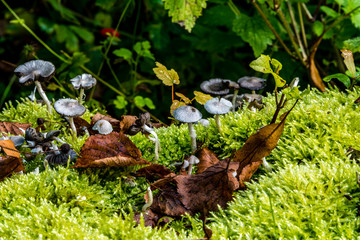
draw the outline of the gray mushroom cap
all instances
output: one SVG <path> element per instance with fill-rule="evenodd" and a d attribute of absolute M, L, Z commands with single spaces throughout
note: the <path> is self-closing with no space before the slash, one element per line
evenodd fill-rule
<path fill-rule="evenodd" d="M 61 99 L 57 100 L 54 104 L 54 108 L 57 113 L 63 116 L 70 117 L 76 117 L 81 116 L 85 113 L 86 109 L 85 107 L 80 104 L 79 103 L 77 100 L 73 99 L 65 98 L 66 99 Z"/>
<path fill-rule="evenodd" d="M 33 60 L 18 66 L 14 71 L 14 72 L 19 78 L 19 83 L 24 85 L 28 85 L 37 80 L 40 81 L 47 81 L 52 77 L 55 72 L 55 66 L 50 62 L 42 60 Z"/>
<path fill-rule="evenodd" d="M 246 94 L 241 94 L 240 97 L 246 102 L 251 102 L 253 101 L 262 102 L 262 95 L 257 94 L 253 94 L 245 93 Z"/>
<path fill-rule="evenodd" d="M 202 82 L 200 86 L 201 90 L 205 92 L 206 93 L 214 95 L 225 95 L 229 93 L 230 91 L 229 84 L 225 82 L 231 80 L 227 80 L 216 78 L 217 79 L 212 79 Z"/>
<path fill-rule="evenodd" d="M 81 74 L 70 80 L 75 90 L 76 89 L 82 88 L 85 89 L 89 89 L 93 87 L 96 83 L 96 79 L 90 74 Z"/>
<path fill-rule="evenodd" d="M 95 130 L 96 130 L 101 134 L 105 135 L 110 134 L 113 130 L 113 128 L 110 122 L 104 119 L 100 119 L 102 120 L 98 120 L 94 125 L 92 129 Z"/>
<path fill-rule="evenodd" d="M 198 121 L 202 118 L 202 115 L 200 111 L 194 107 L 186 105 L 185 106 L 181 106 L 177 108 L 173 111 L 173 115 L 175 119 L 181 122 L 188 123 L 194 123 Z"/>
<path fill-rule="evenodd" d="M 237 95 L 235 101 L 235 109 L 237 109 L 241 107 L 242 107 L 244 100 L 244 98 L 242 97 L 244 94 L 240 95 Z M 223 97 L 224 98 L 229 101 L 232 101 L 234 94 L 229 94 Z"/>
<path fill-rule="evenodd" d="M 254 91 L 260 90 L 264 88 L 265 88 L 266 84 L 266 80 L 261 78 L 256 77 L 252 77 L 247 76 L 240 78 L 238 81 L 239 84 L 242 88 Z"/>
<path fill-rule="evenodd" d="M 207 112 L 211 113 L 212 114 L 225 114 L 231 111 L 232 107 L 232 103 L 229 101 L 223 98 L 214 98 L 207 101 L 204 106 Z"/>

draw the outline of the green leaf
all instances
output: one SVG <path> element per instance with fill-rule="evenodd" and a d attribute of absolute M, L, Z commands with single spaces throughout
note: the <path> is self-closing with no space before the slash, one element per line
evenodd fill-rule
<path fill-rule="evenodd" d="M 141 96 L 135 96 L 134 98 L 134 102 L 136 106 L 140 107 L 144 107 L 146 104 L 145 99 Z"/>
<path fill-rule="evenodd" d="M 79 48 L 79 41 L 77 37 L 73 32 L 69 31 L 68 32 L 65 44 L 66 47 L 69 51 L 74 52 L 78 50 Z"/>
<path fill-rule="evenodd" d="M 241 15 L 237 16 L 233 22 L 233 31 L 252 47 L 255 56 L 258 56 L 265 51 L 268 45 L 272 44 L 272 40 L 276 38 L 275 37 L 264 21 L 260 16 L 256 15 L 251 17 L 244 14 L 239 14 Z"/>
<path fill-rule="evenodd" d="M 55 28 L 56 36 L 56 40 L 60 43 L 66 42 L 65 41 L 68 37 L 70 33 L 68 32 L 70 32 L 66 26 L 62 25 L 56 25 Z"/>
<path fill-rule="evenodd" d="M 148 108 L 153 110 L 154 109 L 156 108 L 152 100 L 151 99 L 146 97 L 145 99 L 144 97 L 145 104 Z"/>
<path fill-rule="evenodd" d="M 324 27 L 323 23 L 319 21 L 315 21 L 312 26 L 313 32 L 317 35 L 315 36 L 319 36 L 323 33 Z"/>
<path fill-rule="evenodd" d="M 288 88 L 290 87 L 283 89 L 283 92 L 286 96 L 288 100 L 293 99 L 300 99 L 302 98 L 299 91 L 299 88 L 298 87 Z"/>
<path fill-rule="evenodd" d="M 157 68 L 153 68 L 153 70 L 157 77 L 162 81 L 163 81 L 163 84 L 168 86 L 172 86 L 175 84 L 179 84 L 180 82 L 179 77 L 177 73 L 174 69 L 168 70 L 165 66 L 158 62 L 156 62 L 156 64 Z"/>
<path fill-rule="evenodd" d="M 132 59 L 132 52 L 128 49 L 124 48 L 120 48 L 120 49 L 115 50 L 114 49 L 113 54 L 119 57 L 121 57 L 125 59 L 125 60 L 129 60 Z"/>
<path fill-rule="evenodd" d="M 95 16 L 95 17 L 94 21 L 95 25 L 105 28 L 110 28 L 112 24 L 112 19 L 111 15 L 103 12 L 98 12 Z"/>
<path fill-rule="evenodd" d="M 72 25 L 70 25 L 69 28 L 77 35 L 86 42 L 88 43 L 92 43 L 94 41 L 94 37 L 93 33 L 92 33 L 84 28 Z"/>
<path fill-rule="evenodd" d="M 141 54 L 142 50 L 142 46 L 141 42 L 136 42 L 133 47 L 134 51 L 139 55 Z"/>
<path fill-rule="evenodd" d="M 282 67 L 282 65 L 279 61 L 275 59 L 271 59 L 268 55 L 262 55 L 255 60 L 251 62 L 249 66 L 255 70 L 264 73 L 271 73 L 275 79 L 275 83 L 277 87 L 283 87 L 286 83 L 286 81 L 281 77 L 278 74 Z M 274 67 L 276 72 L 275 73 L 271 67 L 271 65 Z"/>
<path fill-rule="evenodd" d="M 162 0 L 164 3 L 164 8 L 169 11 L 168 15 L 172 18 L 172 22 L 177 22 L 185 27 L 185 29 L 190 33 L 195 24 L 196 19 L 202 14 L 202 9 L 207 7 L 206 6 L 206 1 L 208 0 Z"/>
<path fill-rule="evenodd" d="M 80 66 L 85 64 L 91 60 L 83 53 L 81 52 L 74 52 L 73 56 L 72 57 L 72 66 Z"/>
<path fill-rule="evenodd" d="M 128 102 L 126 101 L 125 97 L 121 96 L 117 96 L 116 100 L 113 101 L 114 104 L 117 109 L 123 109 L 127 106 Z"/>
<path fill-rule="evenodd" d="M 323 78 L 323 81 L 328 82 L 332 80 L 333 79 L 337 79 L 341 82 L 348 88 L 350 87 L 351 83 L 351 82 L 350 78 L 346 75 L 341 73 L 339 73 L 335 74 L 329 75 Z"/>
<path fill-rule="evenodd" d="M 39 17 L 37 21 L 38 24 L 41 30 L 49 34 L 50 34 L 55 31 L 55 23 L 46 18 L 42 17 Z"/>
<path fill-rule="evenodd" d="M 335 18 L 339 16 L 339 14 L 333 9 L 327 6 L 322 6 L 320 7 L 321 11 L 322 11 L 327 15 L 330 17 Z"/>
<path fill-rule="evenodd" d="M 264 73 L 272 73 L 273 71 L 271 68 L 270 64 L 271 58 L 267 55 L 262 55 L 261 53 L 261 56 L 257 58 L 258 59 L 252 61 L 249 66 L 255 70 L 256 71 Z"/>

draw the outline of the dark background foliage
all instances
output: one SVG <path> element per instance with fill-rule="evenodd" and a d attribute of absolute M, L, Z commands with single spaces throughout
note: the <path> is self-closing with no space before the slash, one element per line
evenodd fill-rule
<path fill-rule="evenodd" d="M 173 23 L 161 0 L 153 0 L 131 1 L 127 8 L 128 1 L 112 0 L 79 0 L 75 1 L 41 0 L 36 1 L 9 1 L 10 6 L 41 39 L 56 52 L 66 59 L 65 55 L 72 57 L 70 65 L 60 60 L 43 47 L 35 38 L 18 23 L 11 22 L 15 17 L 0 3 L 0 61 L 1 76 L 0 87 L 4 91 L 0 104 L 29 95 L 33 88 L 30 86 L 18 88 L 13 72 L 15 66 L 36 57 L 53 62 L 57 68 L 56 76 L 58 81 L 52 81 L 47 92 L 50 98 L 78 96 L 69 85 L 70 79 L 84 72 L 83 65 L 126 95 L 127 106 L 122 109 L 125 99 L 119 98 L 118 94 L 99 82 L 94 93 L 88 92 L 88 105 L 100 108 L 105 107 L 109 114 L 118 117 L 123 114 L 136 114 L 140 111 L 135 105 L 139 105 L 148 110 L 152 106 L 143 99 L 150 99 L 156 108 L 149 110 L 163 121 L 167 121 L 171 99 L 171 90 L 156 79 L 152 69 L 155 65 L 155 60 L 178 72 L 181 83 L 175 89 L 192 99 L 194 90 L 199 90 L 200 83 L 211 78 L 222 78 L 234 80 L 246 75 L 257 75 L 261 77 L 272 77 L 259 75 L 249 68 L 249 63 L 262 53 L 277 59 L 284 65 L 280 75 L 289 82 L 295 77 L 300 77 L 302 88 L 309 83 L 308 68 L 293 56 L 286 53 L 270 31 L 254 6 L 251 2 L 241 1 L 209 0 L 206 7 L 197 19 L 194 27 L 190 33 L 182 27 L 182 22 Z M 354 1 L 353 6 L 341 5 L 335 1 L 307 1 L 306 6 L 315 19 L 304 23 L 308 45 L 312 45 L 329 25 L 341 17 L 345 17 L 325 33 L 317 52 L 316 60 L 321 76 L 345 71 L 339 51 L 345 40 L 359 36 L 359 30 L 350 15 L 346 17 L 350 7 L 356 8 L 359 1 Z M 258 1 L 267 17 L 286 44 L 291 47 L 290 37 L 270 3 L 278 2 L 285 13 L 285 18 L 289 20 L 289 14 L 284 1 Z M 115 29 L 118 21 L 124 12 L 124 16 L 119 27 L 120 38 L 115 38 L 107 55 L 104 54 L 112 38 L 104 35 L 104 28 Z M 131 60 L 114 55 L 112 51 L 125 48 L 132 52 Z M 140 54 L 133 47 L 136 43 L 148 41 L 151 47 L 146 49 Z M 270 81 L 265 91 L 272 91 L 274 85 Z M 305 1 L 292 1 L 295 8 Z M 122 85 L 118 86 L 115 76 Z M 141 96 L 140 101 L 135 96 Z M 148 55 L 143 52 L 150 51 Z"/>

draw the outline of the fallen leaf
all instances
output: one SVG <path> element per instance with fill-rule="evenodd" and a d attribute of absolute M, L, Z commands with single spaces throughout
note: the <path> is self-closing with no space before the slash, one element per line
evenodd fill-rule
<path fill-rule="evenodd" d="M 255 133 L 251 135 L 245 143 L 243 147 L 235 153 L 233 160 L 235 162 L 239 162 L 240 164 L 238 171 L 238 175 L 240 179 L 241 172 L 246 166 L 254 162 L 262 161 L 262 158 L 268 156 L 275 147 L 276 147 L 284 128 L 285 122 L 287 116 L 290 111 L 288 111 L 280 117 L 281 121 L 278 123 L 272 123 L 261 128 Z M 245 179 L 248 179 L 248 177 L 241 176 Z"/>
<path fill-rule="evenodd" d="M 73 119 L 74 123 L 74 124 L 78 133 L 82 132 L 82 128 L 84 127 L 90 131 L 91 130 L 90 125 L 86 120 L 80 117 L 76 117 Z"/>
<path fill-rule="evenodd" d="M 0 181 L 1 181 L 5 178 L 11 176 L 13 172 L 18 172 L 25 171 L 25 168 L 21 159 L 19 158 L 14 157 L 10 156 L 4 157 L 5 156 L 0 156 Z"/>
<path fill-rule="evenodd" d="M 262 164 L 262 160 L 259 161 L 253 162 L 252 162 L 244 167 L 241 171 L 239 177 L 238 176 L 239 182 L 239 189 L 241 190 L 245 190 L 246 188 L 245 182 L 249 182 L 252 176 L 258 169 Z"/>
<path fill-rule="evenodd" d="M 74 167 L 118 167 L 138 165 L 145 165 L 150 163 L 141 157 L 141 152 L 128 137 L 124 134 L 116 132 L 111 133 L 107 135 L 98 134 L 89 137 L 86 141 L 81 149 L 80 154 L 81 157 L 75 163 Z"/>
<path fill-rule="evenodd" d="M 33 124 L 29 123 L 24 123 L 6 122 L 0 122 L 0 132 L 3 132 L 8 133 L 14 135 L 22 135 L 25 133 L 21 130 L 25 130 Z"/>
<path fill-rule="evenodd" d="M 318 47 L 321 41 L 323 36 L 321 36 L 314 44 L 311 49 L 311 52 L 309 58 L 309 64 L 310 78 L 312 83 L 316 88 L 322 92 L 325 92 L 325 85 L 320 75 L 315 62 L 315 55 Z"/>
<path fill-rule="evenodd" d="M 127 134 L 129 129 L 135 122 L 138 118 L 136 116 L 128 115 L 122 115 L 120 121 L 120 131 L 123 133 Z"/>
<path fill-rule="evenodd" d="M 210 150 L 206 147 L 204 148 L 203 148 L 196 153 L 196 156 L 199 160 L 200 161 L 198 165 L 197 163 L 197 173 L 201 173 L 207 169 L 209 167 L 219 162 L 219 160 L 215 154 Z"/>
<path fill-rule="evenodd" d="M 353 102 L 356 103 L 360 103 L 360 97 L 358 98 Z"/>
<path fill-rule="evenodd" d="M 173 172 L 167 168 L 163 165 L 157 164 L 151 164 L 151 165 L 140 169 L 136 171 L 133 175 L 137 177 L 145 177 L 148 181 L 153 182 L 162 178 L 164 178 Z"/>
<path fill-rule="evenodd" d="M 220 205 L 223 209 L 232 198 L 233 192 L 239 187 L 239 183 L 233 174 L 237 170 L 239 163 L 230 163 L 229 168 L 228 168 L 228 161 L 222 161 L 210 167 L 200 174 L 194 175 L 179 175 L 162 179 L 151 185 L 153 189 L 159 189 L 159 191 L 154 197 L 154 201 L 150 209 L 155 213 L 170 216 L 179 216 L 187 213 L 191 215 L 198 213 L 207 216 L 210 211 L 216 211 Z"/>
<path fill-rule="evenodd" d="M 20 154 L 18 150 L 15 147 L 15 145 L 13 141 L 9 139 L 7 140 L 0 140 L 0 146 L 7 156 L 18 158 L 20 158 Z"/>

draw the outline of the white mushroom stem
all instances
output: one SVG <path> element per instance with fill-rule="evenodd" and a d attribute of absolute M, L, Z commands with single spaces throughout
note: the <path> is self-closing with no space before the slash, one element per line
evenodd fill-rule
<path fill-rule="evenodd" d="M 145 126 L 142 126 L 143 129 L 155 137 L 153 138 L 149 137 L 149 139 L 153 141 L 155 144 L 155 157 L 154 157 L 156 161 L 159 159 L 159 153 L 161 150 L 160 143 L 157 135 L 153 128 L 151 128 L 145 124 L 143 125 Z"/>
<path fill-rule="evenodd" d="M 193 155 L 191 155 L 189 159 L 189 162 L 188 175 L 191 175 L 192 173 L 193 165 L 198 163 L 199 161 L 199 159 Z"/>
<path fill-rule="evenodd" d="M 191 151 L 193 152 L 197 149 L 196 140 L 196 132 L 194 128 L 193 123 L 188 123 L 189 134 L 191 138 Z"/>
<path fill-rule="evenodd" d="M 265 157 L 263 158 L 262 159 L 262 164 L 265 169 L 267 172 L 271 171 L 272 168 L 271 167 L 269 163 L 267 162 Z"/>
<path fill-rule="evenodd" d="M 219 114 L 215 114 L 214 119 L 215 117 L 215 120 L 219 133 L 222 133 L 221 129 L 221 125 L 220 121 Z"/>
<path fill-rule="evenodd" d="M 74 122 L 73 117 L 68 117 L 69 123 L 71 128 L 73 132 L 73 135 L 76 136 L 77 136 L 77 132 Z"/>
<path fill-rule="evenodd" d="M 148 200 L 146 204 L 144 206 L 143 204 L 142 211 L 144 212 L 152 205 L 153 201 L 153 195 L 150 187 L 148 187 L 147 190 Z"/>
<path fill-rule="evenodd" d="M 235 112 L 235 106 L 236 100 L 238 93 L 239 90 L 235 89 L 234 92 L 232 100 L 232 112 Z"/>
<path fill-rule="evenodd" d="M 50 102 L 41 86 L 41 83 L 39 81 L 35 81 L 35 84 L 37 88 L 39 95 L 41 96 L 45 103 L 47 107 L 47 109 L 50 115 L 52 110 Z"/>
<path fill-rule="evenodd" d="M 79 103 L 80 104 L 81 104 L 83 99 L 84 93 L 84 88 L 80 88 L 79 101 L 78 99 Z"/>

